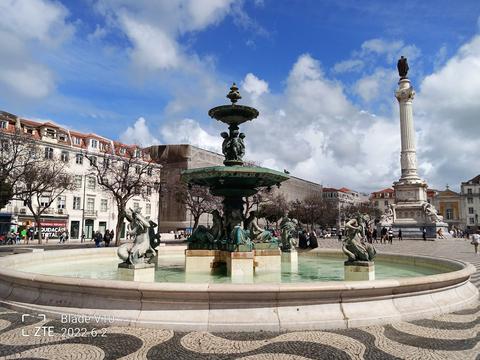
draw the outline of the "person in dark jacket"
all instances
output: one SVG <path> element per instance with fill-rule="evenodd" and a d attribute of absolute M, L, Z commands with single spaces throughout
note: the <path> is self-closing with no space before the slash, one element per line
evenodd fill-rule
<path fill-rule="evenodd" d="M 108 229 L 105 232 L 104 236 L 103 234 L 103 240 L 105 244 L 104 246 L 107 247 L 109 246 L 111 239 L 111 235 Z"/>
<path fill-rule="evenodd" d="M 318 242 L 317 237 L 314 231 L 311 231 L 308 238 L 309 243 L 309 247 L 312 249 L 317 248 L 318 246 Z"/>
<path fill-rule="evenodd" d="M 299 248 L 304 249 L 308 248 L 308 244 L 307 237 L 304 231 L 302 229 L 299 233 Z"/>
<path fill-rule="evenodd" d="M 100 245 L 103 239 L 103 237 L 101 233 L 97 230 L 94 235 L 94 239 L 96 247 L 100 247 L 102 245 Z"/>

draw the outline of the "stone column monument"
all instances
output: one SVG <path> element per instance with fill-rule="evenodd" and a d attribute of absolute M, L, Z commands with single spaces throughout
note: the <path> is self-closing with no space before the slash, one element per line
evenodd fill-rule
<path fill-rule="evenodd" d="M 440 228 L 446 237 L 448 234 L 448 226 L 432 205 L 428 203 L 427 194 L 427 183 L 419 177 L 417 171 L 417 160 L 416 155 L 415 132 L 413 118 L 413 109 L 412 105 L 415 94 L 415 92 L 407 75 L 409 69 L 407 59 L 402 56 L 398 61 L 397 66 L 400 78 L 395 96 L 399 103 L 400 124 L 401 138 L 401 176 L 399 180 L 394 183 L 395 195 L 395 204 L 393 207 L 394 216 L 392 218 L 393 226 L 396 230 L 401 229 L 403 238 L 422 238 L 424 229 L 425 229 L 427 238 L 435 238 Z"/>

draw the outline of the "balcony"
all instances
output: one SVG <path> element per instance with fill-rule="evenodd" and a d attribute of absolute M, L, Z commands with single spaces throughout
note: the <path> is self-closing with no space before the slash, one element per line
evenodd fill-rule
<path fill-rule="evenodd" d="M 89 209 L 85 209 L 84 214 L 85 218 L 96 218 L 97 216 L 98 211 L 96 210 Z"/>

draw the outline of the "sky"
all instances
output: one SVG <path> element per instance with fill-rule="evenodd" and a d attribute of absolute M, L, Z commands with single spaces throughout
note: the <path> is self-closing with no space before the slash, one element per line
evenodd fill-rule
<path fill-rule="evenodd" d="M 227 103 L 226 95 L 232 82 L 238 83 L 243 99 L 238 103 L 257 107 L 261 116 L 240 128 L 246 133 L 247 159 L 264 166 L 280 170 L 287 169 L 293 175 L 333 187 L 346 187 L 365 192 L 376 191 L 392 185 L 400 177 L 400 145 L 398 103 L 393 95 L 398 81 L 396 62 L 401 55 L 406 56 L 410 65 L 409 77 L 417 93 L 413 102 L 419 172 L 431 188 L 458 190 L 461 182 L 480 174 L 480 2 L 476 0 L 374 1 L 334 0 L 83 0 L 0 0 L 0 109 L 29 119 L 48 120 L 69 128 L 141 145 L 188 143 L 220 153 L 224 125 L 208 117 L 208 109 Z"/>

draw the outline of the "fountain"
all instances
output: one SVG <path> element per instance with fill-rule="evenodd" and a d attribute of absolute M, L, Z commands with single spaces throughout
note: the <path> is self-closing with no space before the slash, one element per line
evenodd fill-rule
<path fill-rule="evenodd" d="M 244 166 L 243 157 L 245 153 L 244 134 L 239 132 L 239 125 L 258 116 L 257 109 L 235 104 L 241 97 L 235 84 L 228 95 L 233 104 L 216 107 L 210 110 L 210 116 L 229 125 L 229 132 L 222 133 L 223 140 L 224 165 L 183 171 L 182 180 L 191 185 L 207 186 L 213 194 L 223 197 L 223 216 L 218 209 L 213 212 L 213 225 L 209 227 L 199 226 L 189 239 L 188 247 L 180 246 L 159 247 L 154 223 L 145 219 L 139 212 L 129 211 L 130 231 L 135 237 L 134 243 L 115 248 L 89 248 L 36 252 L 0 257 L 0 304 L 24 313 L 42 314 L 50 318 L 61 319 L 64 315 L 105 317 L 118 326 L 156 327 L 182 331 L 286 331 L 343 328 L 414 320 L 475 306 L 478 302 L 479 291 L 470 281 L 470 275 L 476 272 L 475 266 L 460 261 L 422 256 L 381 253 L 375 256 L 375 275 L 372 267 L 376 249 L 361 242 L 363 217 L 348 221 L 349 229 L 342 249 L 317 249 L 297 254 L 294 242 L 295 220 L 285 217 L 281 222 L 281 241 L 258 226 L 255 212 L 243 217 L 243 197 L 255 194 L 259 188 L 278 185 L 289 177 L 285 174 L 256 166 Z M 227 268 L 227 276 L 215 272 L 223 263 Z"/>
<path fill-rule="evenodd" d="M 232 104 L 215 107 L 208 112 L 209 116 L 228 125 L 228 132 L 220 133 L 223 139 L 222 150 L 225 157 L 224 166 L 208 167 L 184 170 L 182 174 L 182 180 L 190 186 L 195 185 L 208 187 L 213 195 L 223 197 L 223 217 L 217 210 L 213 214 L 213 223 L 210 229 L 200 226 L 195 230 L 188 240 L 189 244 L 186 253 L 186 272 L 213 272 L 220 262 L 226 264 L 228 275 L 240 282 L 251 282 L 255 273 L 268 272 L 280 275 L 281 269 L 281 254 L 279 241 L 270 232 L 259 228 L 256 223 L 255 212 L 251 212 L 248 217 L 244 217 L 244 197 L 255 195 L 259 188 L 277 186 L 290 177 L 284 173 L 256 166 L 245 166 L 243 159 L 245 152 L 244 133 L 239 132 L 239 124 L 255 119 L 259 114 L 258 110 L 252 107 L 236 104 L 241 98 L 238 88 L 234 82 L 227 96 Z"/>

